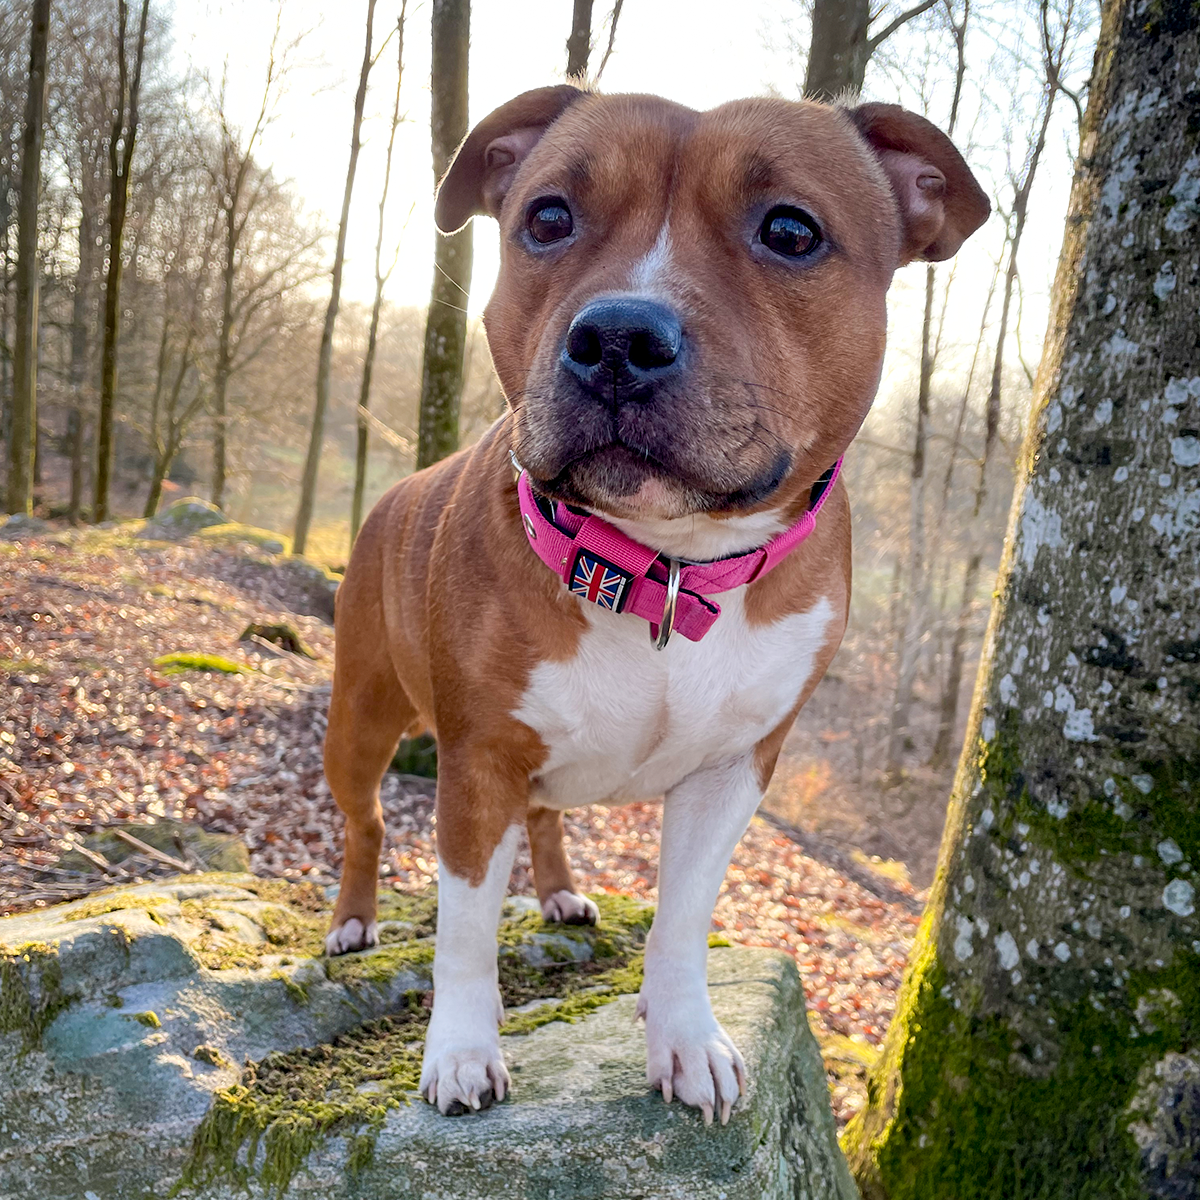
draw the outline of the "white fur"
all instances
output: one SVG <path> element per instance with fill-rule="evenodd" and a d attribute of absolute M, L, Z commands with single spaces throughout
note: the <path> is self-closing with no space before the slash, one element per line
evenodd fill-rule
<path fill-rule="evenodd" d="M 646 951 L 644 979 L 637 1008 L 646 1021 L 648 1083 L 661 1089 L 668 1102 L 673 1095 L 702 1110 L 707 1124 L 718 1110 L 724 1125 L 733 1104 L 746 1087 L 744 1060 L 710 1010 L 706 979 L 707 939 L 712 910 L 733 852 L 762 796 L 750 751 L 695 772 L 666 794 L 659 868 L 659 903 Z"/>
<path fill-rule="evenodd" d="M 378 944 L 378 930 L 376 922 L 372 922 L 364 928 L 362 923 L 358 918 L 352 917 L 343 923 L 333 928 L 325 939 L 326 952 L 330 957 L 353 951 L 359 951 Z"/>
<path fill-rule="evenodd" d="M 566 890 L 560 890 L 553 893 L 542 902 L 541 909 L 544 920 L 552 923 L 596 924 L 599 918 L 598 906 L 588 897 Z"/>
<path fill-rule="evenodd" d="M 790 614 L 768 625 L 751 626 L 746 619 L 743 588 L 721 595 L 722 615 L 698 644 L 676 635 L 661 653 L 651 648 L 646 621 L 629 614 L 615 614 L 580 601 L 589 624 L 572 659 L 535 666 L 516 715 L 540 735 L 549 753 L 532 785 L 531 804 L 560 808 L 665 796 L 657 913 L 648 944 L 638 1012 L 646 1019 L 648 1080 L 670 1100 L 674 1095 L 701 1109 L 707 1123 L 718 1113 L 723 1124 L 746 1081 L 743 1059 L 711 1012 L 706 983 L 707 936 L 713 907 L 732 854 L 759 802 L 761 790 L 754 768 L 754 749 L 792 710 L 811 675 L 836 614 L 828 597 L 821 597 L 807 612 Z"/>
<path fill-rule="evenodd" d="M 501 1101 L 511 1084 L 499 1044 L 498 1025 L 504 1013 L 499 995 L 496 932 L 520 834 L 519 826 L 511 826 L 495 849 L 484 880 L 477 888 L 450 873 L 439 858 L 437 931 L 434 970 L 434 1005 L 426 1037 L 420 1091 L 445 1114 L 456 1101 L 469 1110 L 486 1106 L 492 1097 Z"/>
<path fill-rule="evenodd" d="M 655 294 L 662 294 L 664 285 L 669 279 L 671 252 L 672 254 L 668 216 L 661 227 L 653 247 L 633 265 L 630 280 L 631 290 Z"/>
<path fill-rule="evenodd" d="M 705 514 L 694 514 L 685 517 L 629 520 L 601 514 L 607 520 L 635 540 L 658 548 L 660 552 L 687 561 L 703 562 L 731 556 L 760 547 L 788 526 L 779 511 L 765 510 L 755 514 L 720 521 Z"/>
<path fill-rule="evenodd" d="M 816 655 L 825 642 L 835 611 L 823 596 L 807 612 L 792 614 L 771 624 L 751 627 L 744 613 L 744 588 L 720 595 L 722 613 L 704 639 L 693 644 L 677 633 L 660 653 L 650 645 L 648 623 L 632 614 L 615 614 L 580 600 L 589 625 L 572 660 L 537 664 L 515 715 L 539 734 L 549 751 L 544 766 L 533 781 L 531 804 L 563 809 L 591 803 L 616 804 L 661 796 L 697 770 L 750 751 L 788 715 L 811 673 Z"/>

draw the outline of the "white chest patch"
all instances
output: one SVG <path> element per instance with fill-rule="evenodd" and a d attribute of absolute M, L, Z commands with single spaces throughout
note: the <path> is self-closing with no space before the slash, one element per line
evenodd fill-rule
<path fill-rule="evenodd" d="M 744 613 L 744 588 L 720 596 L 722 614 L 701 642 L 692 643 L 677 634 L 661 653 L 652 647 L 646 622 L 629 614 L 618 615 L 582 602 L 589 625 L 572 660 L 538 664 L 514 715 L 540 735 L 549 755 L 533 786 L 530 802 L 555 809 L 594 803 L 622 803 L 659 796 L 701 767 L 750 750 L 786 717 L 808 681 L 835 612 L 824 596 L 806 612 L 792 614 L 769 625 L 749 626 Z"/>

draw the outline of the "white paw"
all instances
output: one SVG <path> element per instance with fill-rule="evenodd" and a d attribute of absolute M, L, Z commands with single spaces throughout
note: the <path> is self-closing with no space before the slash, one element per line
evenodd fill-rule
<path fill-rule="evenodd" d="M 541 904 L 543 918 L 546 922 L 576 925 L 596 925 L 599 918 L 598 906 L 588 897 L 562 889 L 547 897 Z"/>
<path fill-rule="evenodd" d="M 352 917 L 333 927 L 325 940 L 326 953 L 330 956 L 335 956 L 349 952 L 358 951 L 374 946 L 378 943 L 378 931 L 376 922 L 372 922 L 364 927 L 363 923 L 360 919 Z"/>
<path fill-rule="evenodd" d="M 502 1101 L 510 1086 L 510 1079 L 498 1042 L 493 1046 L 457 1049 L 447 1048 L 432 1052 L 427 1044 L 420 1085 L 421 1094 L 444 1115 L 458 1115 L 465 1112 L 487 1109 L 494 1102 Z"/>
<path fill-rule="evenodd" d="M 706 1124 L 711 1124 L 715 1113 L 719 1113 L 721 1124 L 727 1124 L 734 1103 L 746 1090 L 746 1069 L 741 1054 L 712 1014 L 707 1002 L 680 1006 L 669 1001 L 655 1005 L 648 1004 L 644 994 L 639 997 L 637 1015 L 646 1019 L 647 1057 L 647 1078 L 650 1085 L 661 1090 L 667 1103 L 674 1097 L 701 1110 Z"/>

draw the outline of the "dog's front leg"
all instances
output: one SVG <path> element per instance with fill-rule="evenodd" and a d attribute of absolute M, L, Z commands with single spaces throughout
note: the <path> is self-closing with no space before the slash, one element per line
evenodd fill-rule
<path fill-rule="evenodd" d="M 443 770 L 439 777 L 437 806 L 439 879 L 433 1009 L 426 1037 L 420 1091 L 445 1114 L 484 1108 L 504 1097 L 511 1083 L 500 1048 L 498 1028 L 503 1012 L 498 986 L 497 927 L 520 835 L 520 815 L 496 804 L 496 794 L 485 797 L 454 785 L 454 772 Z"/>
<path fill-rule="evenodd" d="M 716 1110 L 725 1124 L 735 1099 L 746 1090 L 743 1058 L 713 1014 L 708 996 L 706 966 L 711 915 L 732 854 L 759 802 L 761 790 L 752 753 L 700 770 L 683 780 L 665 798 L 658 886 L 659 902 L 646 950 L 644 979 L 637 1010 L 645 1019 L 647 1046 L 647 1079 L 669 1101 L 673 1095 L 702 1110 L 707 1124 Z"/>

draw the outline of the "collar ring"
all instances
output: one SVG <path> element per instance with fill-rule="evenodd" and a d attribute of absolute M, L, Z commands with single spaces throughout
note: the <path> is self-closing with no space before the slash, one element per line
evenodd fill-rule
<path fill-rule="evenodd" d="M 657 637 L 653 639 L 654 648 L 660 651 L 665 648 L 673 631 L 680 586 L 681 572 L 680 560 L 673 558 L 667 558 L 668 576 L 664 606 Z"/>

